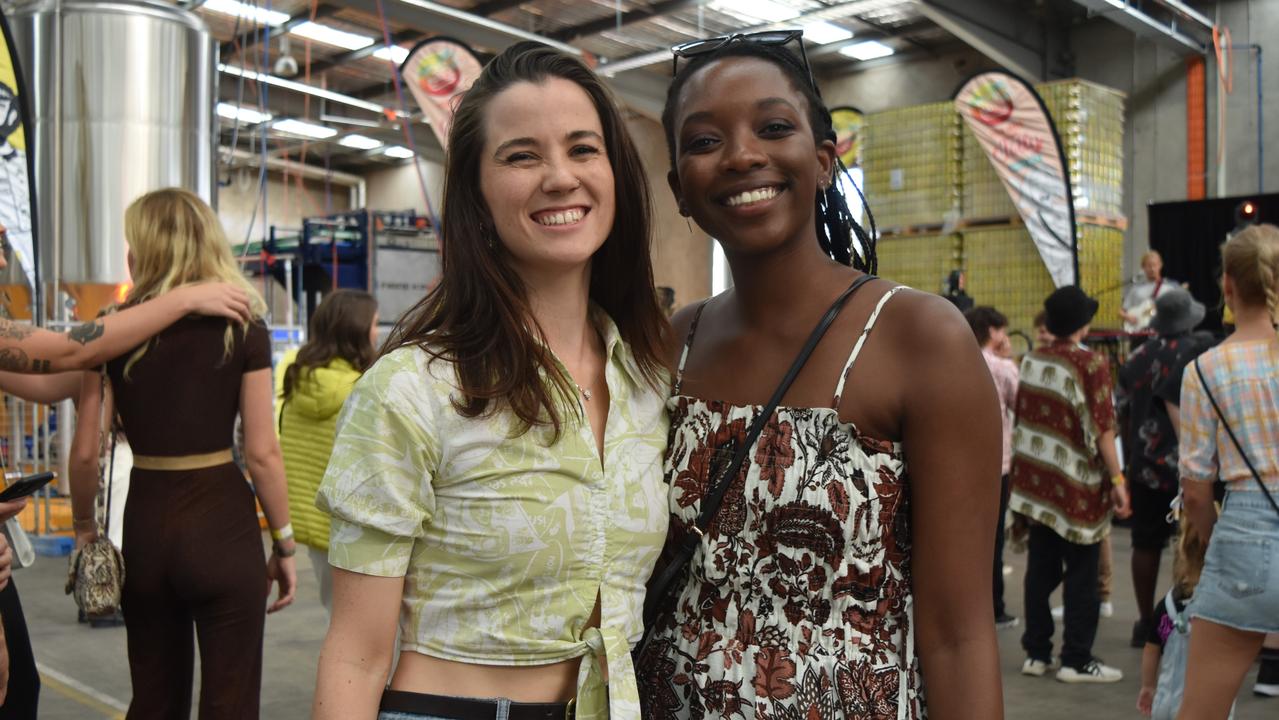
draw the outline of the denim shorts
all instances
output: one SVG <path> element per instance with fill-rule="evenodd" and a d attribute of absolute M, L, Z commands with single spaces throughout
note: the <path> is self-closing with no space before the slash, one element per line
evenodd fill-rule
<path fill-rule="evenodd" d="M 1206 554 L 1204 570 L 1188 610 L 1189 615 L 1241 630 L 1266 633 L 1279 631 L 1279 515 L 1260 491 L 1229 491 L 1212 534 Z"/>

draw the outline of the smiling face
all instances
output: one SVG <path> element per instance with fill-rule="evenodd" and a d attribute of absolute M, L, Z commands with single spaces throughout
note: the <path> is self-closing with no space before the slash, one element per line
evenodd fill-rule
<path fill-rule="evenodd" d="M 709 63 L 690 77 L 682 90 L 673 123 L 675 167 L 669 178 L 676 197 L 703 229 L 718 239 L 731 254 L 765 252 L 790 242 L 812 242 L 815 248 L 815 198 L 820 182 L 829 182 L 834 164 L 835 143 L 815 140 L 806 100 L 781 68 L 766 60 L 746 57 L 729 57 Z"/>
<path fill-rule="evenodd" d="M 613 170 L 606 149 L 601 120 L 589 95 L 576 82 L 552 77 L 540 83 L 518 82 L 495 96 L 485 110 L 485 140 L 480 162 L 480 189 L 500 241 L 521 274 L 530 271 L 562 270 L 587 264 L 612 231 L 615 211 Z"/>

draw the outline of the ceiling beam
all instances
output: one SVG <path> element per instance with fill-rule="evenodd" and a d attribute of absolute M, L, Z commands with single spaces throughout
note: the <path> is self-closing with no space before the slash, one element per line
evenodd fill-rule
<path fill-rule="evenodd" d="M 1065 36 L 1064 29 L 1048 26 L 1042 21 L 1024 13 L 1010 12 L 1008 6 L 991 0 L 921 0 L 919 8 L 923 15 L 982 54 L 1030 81 L 1044 81 L 1050 77 L 1050 46 L 1064 44 L 1067 39 L 1050 35 Z"/>
<path fill-rule="evenodd" d="M 385 46 L 381 41 L 364 48 L 335 55 L 330 58 L 314 61 L 308 71 L 313 75 L 323 73 L 350 62 L 370 56 Z M 390 34 L 391 45 L 398 45 L 405 42 L 414 43 L 429 36 L 425 33 L 415 29 L 409 29 Z"/>
<path fill-rule="evenodd" d="M 530 0 L 489 0 L 480 3 L 469 9 L 468 12 L 486 17 L 501 12 L 518 7 Z"/>
<path fill-rule="evenodd" d="M 574 26 L 567 27 L 548 34 L 551 38 L 566 42 L 593 35 L 623 26 L 663 16 L 698 4 L 698 0 L 663 0 L 652 5 L 634 9 L 622 14 L 619 19 L 615 14 L 603 17 Z"/>
<path fill-rule="evenodd" d="M 238 47 L 240 51 L 246 51 L 257 44 L 261 36 L 259 28 L 241 33 L 235 40 L 222 43 L 219 48 L 219 57 L 224 60 L 231 57 Z M 312 13 L 308 10 L 292 17 L 279 26 L 270 28 L 270 36 L 275 37 L 286 34 L 301 24 L 312 21 Z M 330 17 L 338 12 L 340 8 L 324 3 L 317 6 L 314 19 L 318 20 Z"/>

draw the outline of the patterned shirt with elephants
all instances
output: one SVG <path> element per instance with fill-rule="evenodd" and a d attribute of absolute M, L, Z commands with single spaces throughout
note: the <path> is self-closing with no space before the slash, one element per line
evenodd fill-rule
<path fill-rule="evenodd" d="M 1067 341 L 1057 341 L 1048 347 L 1028 353 L 1021 366 L 1013 444 L 1011 510 L 1047 526 L 1070 543 L 1089 545 L 1102 541 L 1109 532 L 1111 506 L 1108 497 L 1111 486 L 1098 450 L 1098 439 L 1115 428 L 1111 373 L 1105 356 Z"/>

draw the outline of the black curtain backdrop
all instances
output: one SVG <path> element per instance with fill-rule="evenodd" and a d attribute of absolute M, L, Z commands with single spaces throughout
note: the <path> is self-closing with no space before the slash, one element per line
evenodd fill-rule
<path fill-rule="evenodd" d="M 1189 291 L 1209 308 L 1202 328 L 1216 331 L 1222 328 L 1222 300 L 1219 280 L 1221 271 L 1220 246 L 1236 225 L 1236 208 L 1245 201 L 1251 201 L 1258 206 L 1258 221 L 1279 224 L 1279 194 L 1260 195 L 1160 203 L 1151 203 L 1148 207 L 1150 247 L 1160 253 L 1163 259 L 1165 277 L 1189 284 Z"/>

